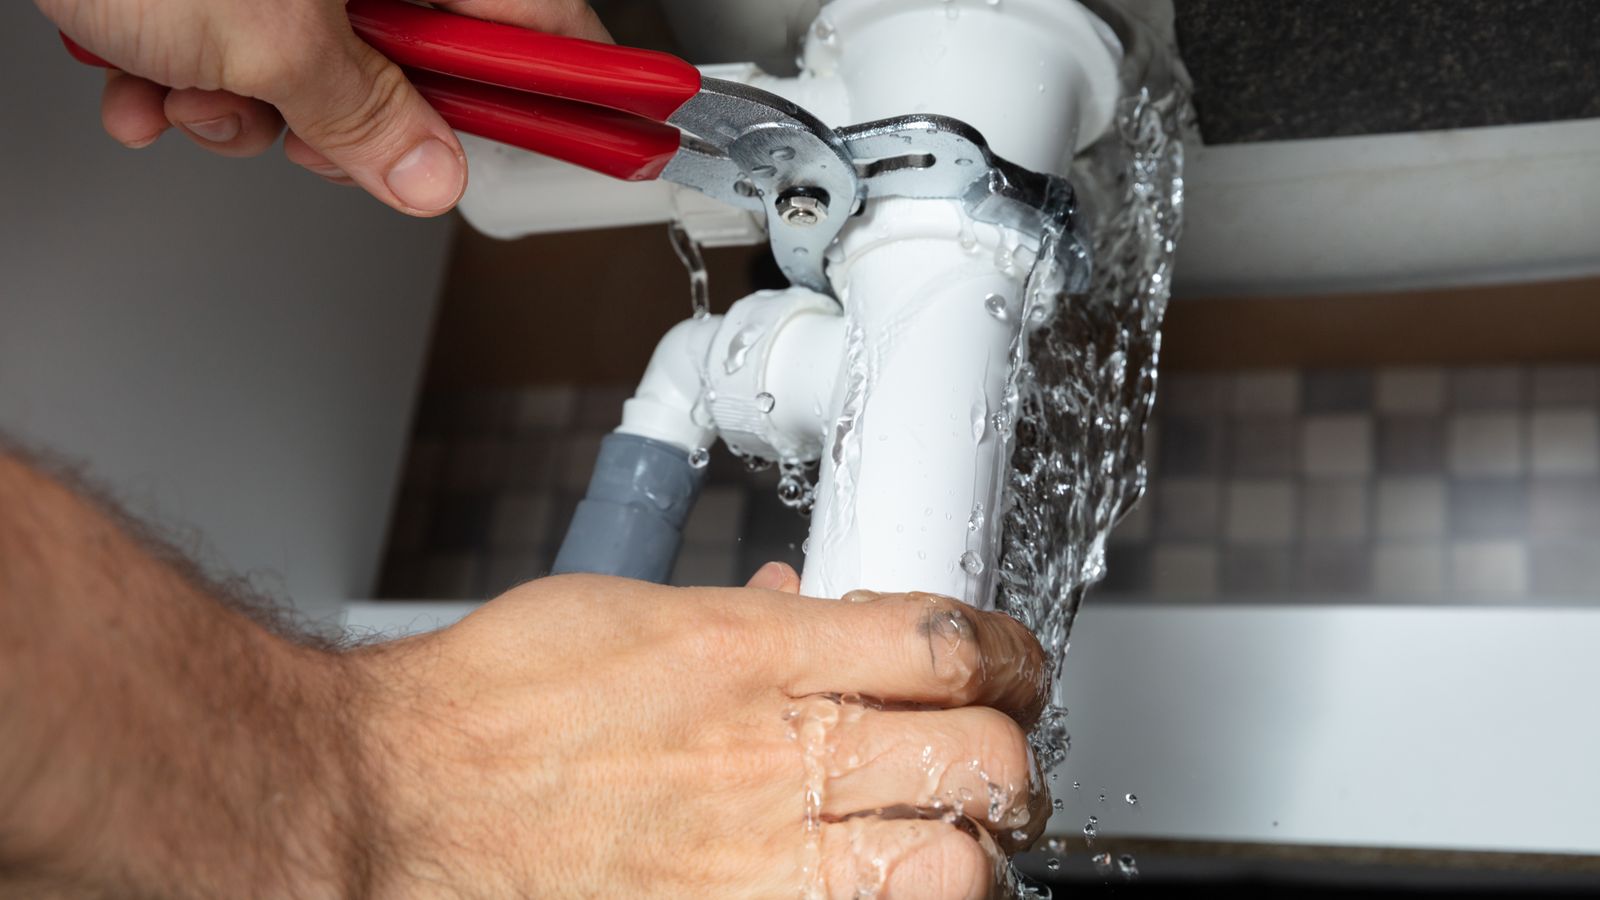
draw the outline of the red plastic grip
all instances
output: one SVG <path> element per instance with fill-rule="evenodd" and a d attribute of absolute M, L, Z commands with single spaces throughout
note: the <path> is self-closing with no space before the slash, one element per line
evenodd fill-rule
<path fill-rule="evenodd" d="M 581 103 L 504 89 L 416 70 L 407 70 L 407 76 L 436 110 L 454 128 L 579 165 L 622 180 L 654 180 L 679 149 L 680 135 L 677 129 L 625 113 Z"/>
<path fill-rule="evenodd" d="M 663 122 L 701 89 L 701 75 L 694 66 L 669 54 L 551 35 L 426 8 L 399 0 L 350 0 L 346 9 L 353 27 L 364 40 L 401 65 L 533 93 L 607 107 Z"/>
<path fill-rule="evenodd" d="M 675 128 L 634 115 L 590 104 L 510 90 L 410 68 L 406 74 L 419 91 L 453 128 L 559 159 L 624 180 L 649 180 L 657 177 L 679 148 L 681 135 Z M 81 63 L 106 68 L 116 67 L 81 47 L 64 33 L 60 36 L 68 52 Z"/>

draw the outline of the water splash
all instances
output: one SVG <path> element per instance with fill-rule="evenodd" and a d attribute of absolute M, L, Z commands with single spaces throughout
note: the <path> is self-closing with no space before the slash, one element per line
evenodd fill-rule
<path fill-rule="evenodd" d="M 669 238 L 674 251 L 687 270 L 690 282 L 691 310 L 694 319 L 703 319 L 710 315 L 709 286 L 708 275 L 699 243 L 694 240 L 678 221 L 674 220 L 669 226 Z"/>
<path fill-rule="evenodd" d="M 1145 491 L 1144 430 L 1154 401 L 1161 326 L 1169 297 L 1174 253 L 1183 224 L 1183 136 L 1194 122 L 1188 79 L 1170 43 L 1134 13 L 1122 17 L 1107 3 L 1091 0 L 1091 7 L 1115 24 L 1126 51 L 1121 72 L 1123 93 L 1110 132 L 1077 158 L 1069 175 L 1079 201 L 1073 217 L 1075 231 L 1092 239 L 1093 274 L 1085 290 L 1075 294 L 1063 270 L 1075 264 L 1073 242 L 1046 240 L 1028 283 L 1021 320 L 1029 325 L 1027 346 L 1011 360 L 1016 385 L 1015 428 L 1002 507 L 993 512 L 1003 522 L 996 607 L 1016 617 L 1040 638 L 1053 676 L 1050 701 L 1030 739 L 1041 768 L 1049 772 L 1064 760 L 1070 747 L 1061 675 L 1073 623 L 1086 591 L 1105 574 L 1105 541 L 1111 529 Z M 1129 879 L 1138 875 L 1136 866 L 1101 852 L 1092 860 L 1104 876 L 1116 869 Z M 1049 892 L 1019 880 L 1013 896 L 1049 898 Z M 1082 836 L 1092 846 L 1099 823 L 1091 816 Z"/>
<path fill-rule="evenodd" d="M 1169 296 L 1174 252 L 1183 221 L 1182 135 L 1192 121 L 1187 81 L 1180 70 L 1152 71 L 1152 67 L 1173 66 L 1171 53 L 1135 52 L 1139 39 L 1155 40 L 1135 29 L 1122 76 L 1126 89 L 1110 132 L 1077 160 L 1070 177 L 1080 197 L 1075 228 L 1093 239 L 1093 274 L 1085 292 L 1072 295 L 1057 269 L 1072 265 L 1068 241 L 1050 246 L 1029 278 L 1029 309 L 1053 301 L 1054 315 L 1032 334 L 1019 380 L 1015 436 L 1006 494 L 997 607 L 1019 619 L 1038 636 L 1058 677 L 1067 651 L 1071 627 L 1086 590 L 1104 575 L 1104 547 L 1109 530 L 1145 491 L 1144 430 L 1154 399 L 1161 324 Z M 1059 677 L 1055 678 L 1051 705 L 1033 736 L 1034 749 L 1043 767 L 1052 768 L 1066 756 L 1064 705 Z"/>

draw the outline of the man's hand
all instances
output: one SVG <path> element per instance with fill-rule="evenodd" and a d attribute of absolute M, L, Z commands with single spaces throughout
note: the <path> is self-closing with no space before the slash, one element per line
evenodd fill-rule
<path fill-rule="evenodd" d="M 972 898 L 988 896 L 997 881 L 1000 851 L 1031 843 L 1044 827 L 1049 807 L 1021 730 L 1040 710 L 1045 680 L 1041 649 L 1016 621 L 935 596 L 854 594 L 841 601 L 800 598 L 792 569 L 769 565 L 744 589 L 676 589 L 611 578 L 572 576 L 529 582 L 440 632 L 344 652 L 317 650 L 277 637 L 234 610 L 179 560 L 157 551 L 111 514 L 0 449 L 0 896 L 105 897 L 482 898 L 544 896 L 815 898 Z"/>
<path fill-rule="evenodd" d="M 286 152 L 290 159 L 326 179 L 358 185 L 387 204 L 412 215 L 433 216 L 452 208 L 466 187 L 466 161 L 453 132 L 407 81 L 402 71 L 353 34 L 341 0 L 35 0 L 47 17 L 82 46 L 121 69 L 109 75 L 102 102 L 102 119 L 109 135 L 134 149 L 151 144 L 171 125 L 202 146 L 226 156 L 255 156 L 272 145 L 287 121 Z M 610 37 L 584 0 L 457 0 L 437 4 L 456 12 L 560 34 L 606 41 Z"/>
<path fill-rule="evenodd" d="M 922 900 L 987 897 L 997 882 L 998 851 L 1031 843 L 1043 830 L 1049 809 L 1020 725 L 1038 715 L 1044 686 L 1042 656 L 1032 636 L 1012 619 L 928 594 L 855 594 L 846 602 L 796 597 L 798 580 L 787 566 L 768 565 L 746 589 L 676 589 L 610 578 L 577 576 L 543 579 L 515 589 L 444 632 L 371 648 L 355 655 L 373 687 L 366 706 L 384 843 L 391 849 L 380 886 L 396 896 L 541 896 L 852 898 L 869 895 Z"/>

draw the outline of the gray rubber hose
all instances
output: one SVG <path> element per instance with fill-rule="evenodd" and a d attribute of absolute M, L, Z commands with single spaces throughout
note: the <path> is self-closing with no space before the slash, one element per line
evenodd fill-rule
<path fill-rule="evenodd" d="M 703 484 L 705 469 L 692 466 L 687 451 L 662 441 L 614 432 L 603 439 L 585 499 L 579 504 L 553 565 L 553 574 L 588 573 L 613 575 L 664 583 L 671 574 L 681 543 L 682 529 Z"/>

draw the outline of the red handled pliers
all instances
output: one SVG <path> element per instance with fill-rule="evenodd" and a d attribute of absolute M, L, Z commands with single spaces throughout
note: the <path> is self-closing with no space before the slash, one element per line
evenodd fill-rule
<path fill-rule="evenodd" d="M 793 282 L 831 295 L 823 270 L 824 251 L 863 198 L 863 187 L 842 138 L 803 109 L 773 94 L 738 83 L 703 77 L 693 65 L 669 54 L 551 35 L 453 14 L 399 0 L 350 0 L 346 9 L 355 31 L 368 43 L 405 69 L 411 81 L 452 127 L 627 180 L 667 179 L 730 204 L 764 212 L 779 265 Z M 90 65 L 109 65 L 62 35 L 70 53 Z"/>
<path fill-rule="evenodd" d="M 791 282 L 831 296 L 833 291 L 824 274 L 825 252 L 850 216 L 872 197 L 944 198 L 959 201 L 973 218 L 1043 237 L 1071 234 L 1072 189 L 1064 178 L 1028 171 L 992 154 L 980 134 L 960 121 L 934 115 L 912 115 L 832 129 L 784 98 L 743 84 L 704 77 L 694 66 L 669 54 L 550 35 L 448 13 L 401 0 L 349 0 L 346 9 L 354 29 L 367 42 L 404 68 L 416 87 L 453 127 L 631 181 L 664 178 L 724 202 L 764 214 L 775 259 Z M 108 66 L 63 35 L 68 50 L 83 63 Z"/>

